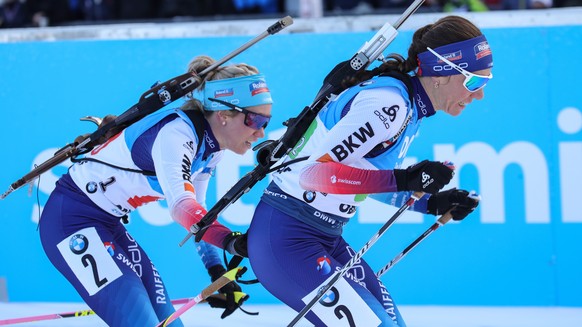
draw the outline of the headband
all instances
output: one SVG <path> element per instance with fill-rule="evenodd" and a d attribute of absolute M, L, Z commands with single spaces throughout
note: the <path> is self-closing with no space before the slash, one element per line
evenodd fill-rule
<path fill-rule="evenodd" d="M 492 54 L 489 45 L 484 35 L 459 42 L 449 44 L 433 49 L 435 52 L 464 69 L 471 72 L 487 69 L 493 67 L 493 61 Z M 446 76 L 460 74 L 460 73 L 439 59 L 428 50 L 418 54 L 418 59 L 419 67 L 417 73 L 418 76 Z"/>
<path fill-rule="evenodd" d="M 222 104 L 208 100 L 208 98 L 214 98 L 231 103 L 240 107 L 248 107 L 273 103 L 270 92 L 265 81 L 264 75 L 260 74 L 211 81 L 207 81 L 204 90 L 198 93 L 197 97 L 202 97 L 201 101 L 205 109 L 210 111 L 227 110 L 233 109 Z"/>

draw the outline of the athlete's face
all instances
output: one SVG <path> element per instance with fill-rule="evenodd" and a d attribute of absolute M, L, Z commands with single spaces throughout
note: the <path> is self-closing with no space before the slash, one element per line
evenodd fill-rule
<path fill-rule="evenodd" d="M 271 116 L 271 104 L 265 104 L 263 105 L 253 106 L 245 108 L 250 113 L 238 113 L 230 118 L 225 126 L 226 132 L 225 143 L 222 148 L 230 150 L 241 155 L 247 152 L 257 140 L 264 137 L 265 135 L 264 127 L 254 128 L 252 119 L 254 113 L 269 117 Z M 257 117 L 259 120 L 260 121 L 261 117 Z"/>
<path fill-rule="evenodd" d="M 465 76 L 458 74 L 445 77 L 441 77 L 435 78 L 434 82 L 438 83 L 439 88 L 432 88 L 432 95 L 431 99 L 436 110 L 441 110 L 453 116 L 457 116 L 474 100 L 481 100 L 484 96 L 484 87 L 474 92 L 470 92 L 463 84 L 465 81 Z M 474 72 L 479 75 L 488 76 L 491 72 L 491 68 Z"/>

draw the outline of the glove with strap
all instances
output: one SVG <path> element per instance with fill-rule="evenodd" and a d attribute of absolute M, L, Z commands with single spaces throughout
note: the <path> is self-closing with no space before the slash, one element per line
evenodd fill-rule
<path fill-rule="evenodd" d="M 478 206 L 480 200 L 480 196 L 473 192 L 454 188 L 446 191 L 439 192 L 430 196 L 427 205 L 427 213 L 434 215 L 441 215 L 451 210 L 452 219 L 456 221 L 462 220 Z"/>
<path fill-rule="evenodd" d="M 398 191 L 408 191 L 423 192 L 431 194 L 437 193 L 441 189 L 450 182 L 454 174 L 454 164 L 447 162 L 444 163 L 433 161 L 424 160 L 405 169 L 397 169 L 393 170 L 396 181 Z"/>
<path fill-rule="evenodd" d="M 212 308 L 221 308 L 225 309 L 220 318 L 223 319 L 231 314 L 243 304 L 249 297 L 249 295 L 243 292 L 241 287 L 234 281 L 227 284 L 220 289 L 217 294 L 210 295 L 206 300 Z M 213 282 L 222 276 L 227 270 L 221 265 L 216 265 L 209 268 L 208 272 Z"/>

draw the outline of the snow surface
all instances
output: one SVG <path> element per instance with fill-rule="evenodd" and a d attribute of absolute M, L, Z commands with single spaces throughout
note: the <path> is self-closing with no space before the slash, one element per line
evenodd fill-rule
<path fill-rule="evenodd" d="M 438 306 L 399 306 L 402 313 L 409 327 L 582 327 L 582 308 L 556 307 L 484 307 Z M 244 305 L 248 311 L 259 311 L 259 316 L 250 316 L 238 311 L 224 320 L 219 319 L 221 311 L 211 308 L 205 304 L 200 304 L 192 308 L 182 316 L 185 326 L 208 327 L 232 326 L 247 327 L 285 326 L 295 317 L 295 312 L 283 305 Z M 0 304 L 0 322 L 5 319 L 67 312 L 88 309 L 83 303 L 45 303 L 9 302 Z M 65 327 L 69 326 L 100 327 L 106 326 L 98 317 L 94 316 L 67 318 L 37 322 L 18 324 L 13 326 L 33 327 L 53 326 Z M 312 326 L 306 320 L 302 320 L 297 327 Z"/>

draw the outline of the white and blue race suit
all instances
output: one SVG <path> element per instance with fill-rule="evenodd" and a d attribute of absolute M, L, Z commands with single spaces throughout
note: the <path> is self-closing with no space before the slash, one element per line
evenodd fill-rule
<path fill-rule="evenodd" d="M 391 170 L 400 167 L 410 144 L 417 134 L 422 119 L 435 114 L 432 105 L 416 77 L 412 78 L 414 104 L 410 103 L 408 90 L 404 83 L 396 78 L 381 76 L 359 84 L 344 91 L 322 109 L 302 139 L 285 160 L 301 157 L 310 159 L 286 166 L 273 174 L 273 181 L 264 192 L 251 223 L 248 234 L 248 247 L 250 263 L 258 279 L 267 290 L 295 310 L 300 311 L 314 297 L 318 287 L 346 264 L 356 252 L 341 236 L 343 229 L 367 195 L 357 193 L 360 181 L 342 179 L 341 171 L 331 171 L 316 182 L 333 186 L 353 187 L 353 194 L 320 193 L 301 187 L 305 182 L 303 175 L 308 168 L 322 161 L 342 164 L 341 169 L 353 167 L 368 171 Z M 359 260 L 305 317 L 316 326 L 371 326 L 406 327 L 404 322 L 389 292 L 364 260 Z M 376 193 L 377 199 L 397 206 L 410 197 L 410 192 Z M 413 210 L 426 211 L 426 198 L 419 200 Z M 395 181 L 393 185 L 378 185 L 378 190 L 395 188 Z"/>
<path fill-rule="evenodd" d="M 203 139 L 199 139 L 195 125 L 183 111 L 176 109 L 165 109 L 154 113 L 131 125 L 86 155 L 86 159 L 72 165 L 67 173 L 59 179 L 45 206 L 39 223 L 42 246 L 51 262 L 69 281 L 88 305 L 110 326 L 154 326 L 174 312 L 166 287 L 154 265 L 146 253 L 121 222 L 120 218 L 146 203 L 166 199 L 169 208 L 182 199 L 192 197 L 203 206 L 207 186 L 211 173 L 222 156 L 223 151 L 219 150 L 218 143 L 205 120 Z M 198 247 L 207 268 L 222 262 L 212 245 L 201 242 Z M 208 241 L 213 244 L 222 242 L 216 235 Z M 179 318 L 170 326 L 183 326 Z M 230 231 L 223 226 L 225 234 Z M 152 172 L 147 174 L 135 171 Z"/>

